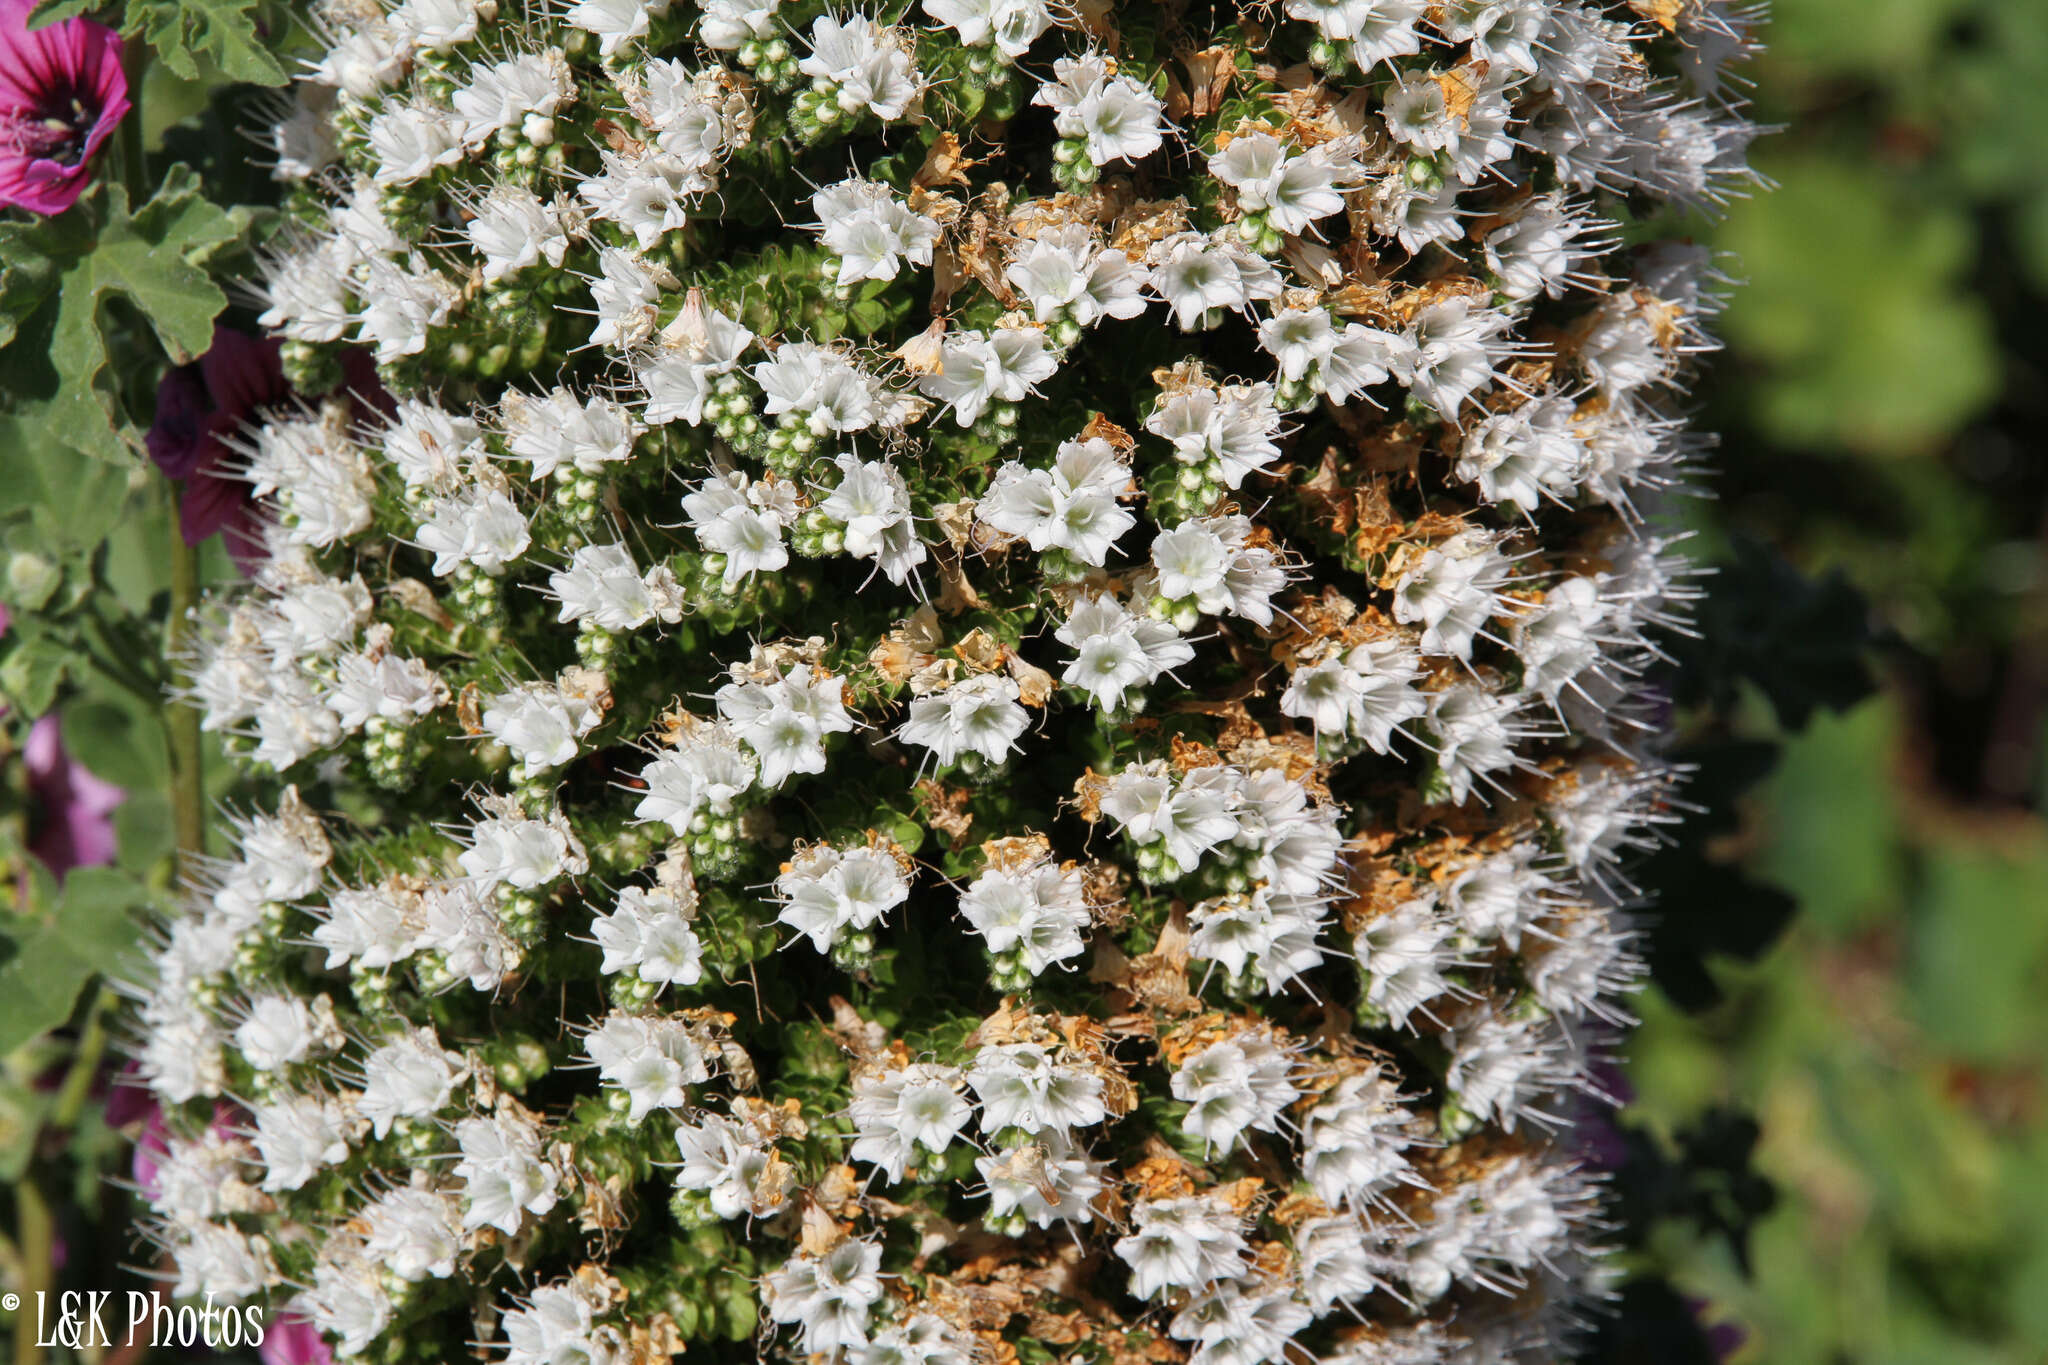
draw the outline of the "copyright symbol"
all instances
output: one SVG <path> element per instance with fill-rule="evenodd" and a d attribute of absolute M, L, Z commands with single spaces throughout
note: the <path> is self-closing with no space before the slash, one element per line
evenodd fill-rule
<path fill-rule="evenodd" d="M 20 1296 L 14 1293 L 7 1293 L 0 1296 L 0 1307 L 10 1312 L 18 1309 L 20 1302 Z"/>

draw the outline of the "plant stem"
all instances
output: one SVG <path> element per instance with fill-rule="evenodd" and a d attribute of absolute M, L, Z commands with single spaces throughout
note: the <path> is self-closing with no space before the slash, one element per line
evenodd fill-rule
<path fill-rule="evenodd" d="M 166 716 L 170 765 L 171 793 L 181 874 L 190 877 L 198 874 L 197 860 L 205 854 L 205 797 L 201 768 L 202 758 L 200 716 L 193 706 L 172 703 Z M 177 510 L 179 489 L 167 481 L 163 484 L 170 507 L 171 575 L 170 614 L 165 636 L 166 672 L 174 687 L 186 684 L 193 611 L 198 601 L 197 552 L 182 536 Z"/>
<path fill-rule="evenodd" d="M 14 1189 L 17 1217 L 17 1236 L 20 1255 L 22 1303 L 15 1315 L 15 1365 L 39 1365 L 44 1356 L 37 1340 L 39 1296 L 49 1290 L 53 1274 L 54 1224 L 51 1212 L 37 1181 L 32 1176 L 19 1182 Z"/>
<path fill-rule="evenodd" d="M 106 1020 L 107 1010 L 113 999 L 113 991 L 103 982 L 97 986 L 88 1008 L 81 1036 L 51 1111 L 48 1125 L 60 1131 L 76 1126 L 83 1112 L 109 1041 L 110 1032 Z"/>

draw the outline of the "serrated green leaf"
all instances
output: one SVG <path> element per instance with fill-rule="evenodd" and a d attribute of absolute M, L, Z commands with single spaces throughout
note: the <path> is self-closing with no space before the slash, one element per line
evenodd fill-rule
<path fill-rule="evenodd" d="M 38 7 L 32 14 L 29 25 L 31 31 L 39 30 L 64 21 L 90 13 L 96 6 L 95 0 L 55 0 Z"/>
<path fill-rule="evenodd" d="M 53 441 L 98 459 L 131 460 L 136 434 L 113 387 L 102 309 L 111 299 L 123 299 L 141 314 L 174 363 L 186 363 L 210 344 L 213 323 L 228 301 L 204 270 L 205 261 L 237 237 L 237 220 L 201 195 L 197 177 L 187 166 L 175 165 L 151 199 L 131 214 L 123 188 L 103 183 L 94 190 L 93 214 L 82 221 L 65 218 L 73 231 L 95 219 L 100 229 L 67 256 L 47 253 L 60 267 L 61 289 L 25 322 L 8 353 L 26 391 L 16 413 L 15 442 Z"/>
<path fill-rule="evenodd" d="M 10 1052 L 68 1018 L 82 985 L 112 964 L 135 943 L 141 929 L 134 913 L 146 900 L 143 885 L 128 874 L 110 868 L 77 868 L 68 875 L 56 906 L 47 918 L 20 938 L 16 956 L 0 969 L 0 1056 Z"/>
<path fill-rule="evenodd" d="M 124 34 L 146 40 L 176 75 L 191 81 L 201 76 L 195 55 L 208 55 L 221 72 L 232 80 L 268 86 L 284 85 L 290 78 L 259 37 L 253 0 L 131 0 L 123 26 Z"/>

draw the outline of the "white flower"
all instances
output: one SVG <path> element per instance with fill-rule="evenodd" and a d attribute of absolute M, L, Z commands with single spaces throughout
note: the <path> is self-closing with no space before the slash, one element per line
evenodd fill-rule
<path fill-rule="evenodd" d="M 665 748 L 638 774 L 647 791 L 633 812 L 638 819 L 662 821 L 678 836 L 690 834 L 700 816 L 729 814 L 738 798 L 753 788 L 758 771 L 756 759 L 740 746 L 737 736 L 725 725 L 698 721 L 686 724 L 675 733 L 672 747 Z"/>
<path fill-rule="evenodd" d="M 970 1365 L 976 1344 L 959 1329 L 933 1313 L 917 1313 L 899 1326 L 882 1329 L 865 1345 L 853 1347 L 849 1354 L 850 1365 Z"/>
<path fill-rule="evenodd" d="M 1040 85 L 1032 101 L 1055 110 L 1055 129 L 1063 139 L 1082 141 L 1088 161 L 1098 167 L 1118 161 L 1139 161 L 1162 145 L 1163 106 L 1147 87 L 1128 76 L 1116 74 L 1112 60 L 1094 51 L 1079 58 L 1060 57 L 1054 60 L 1054 81 Z"/>
<path fill-rule="evenodd" d="M 641 251 L 654 250 L 668 232 L 683 226 L 691 216 L 693 198 L 713 188 L 712 180 L 683 159 L 655 149 L 629 153 L 602 152 L 603 173 L 583 181 L 576 191 L 595 217 L 615 223 L 631 232 Z"/>
<path fill-rule="evenodd" d="M 842 22 L 828 15 L 815 20 L 810 35 L 811 53 L 798 64 L 802 74 L 836 87 L 838 104 L 848 112 L 864 110 L 886 123 L 903 118 L 922 91 L 922 83 L 909 54 L 898 44 L 894 31 L 881 28 L 870 19 L 856 14 Z"/>
<path fill-rule="evenodd" d="M 345 888 L 330 893 L 311 939 L 328 952 L 324 965 L 330 970 L 354 961 L 365 971 L 382 970 L 411 955 L 421 927 L 416 894 L 384 886 L 359 889 Z"/>
<path fill-rule="evenodd" d="M 1589 458 L 1573 427 L 1574 407 L 1569 399 L 1547 395 L 1483 419 L 1468 431 L 1453 471 L 1456 477 L 1476 483 L 1480 497 L 1490 503 L 1506 502 L 1531 517 L 1545 498 L 1564 503 L 1575 490 Z"/>
<path fill-rule="evenodd" d="M 1563 1040 L 1554 1020 L 1543 1017 L 1506 1017 L 1490 1004 L 1469 1009 L 1444 1038 L 1450 1056 L 1444 1075 L 1445 1087 L 1460 1109 L 1476 1118 L 1496 1122 L 1512 1133 L 1522 1118 L 1542 1116 L 1531 1105 L 1570 1080 L 1560 1049 Z"/>
<path fill-rule="evenodd" d="M 563 13 L 564 22 L 598 36 L 600 55 L 610 58 L 625 44 L 648 34 L 651 19 L 666 14 L 669 8 L 668 0 L 578 0 Z"/>
<path fill-rule="evenodd" d="M 1086 225 L 1069 222 L 1043 231 L 1012 252 L 1004 279 L 1030 302 L 1038 321 L 1045 323 L 1066 320 L 1085 328 L 1105 318 L 1128 319 L 1140 315 L 1147 305 L 1142 293 L 1147 273 L 1120 249 L 1099 247 Z"/>
<path fill-rule="evenodd" d="M 490 65 L 471 68 L 471 82 L 453 93 L 453 108 L 463 121 L 463 141 L 477 148 L 503 130 L 519 128 L 530 142 L 542 143 L 552 140 L 551 117 L 574 97 L 574 85 L 566 59 L 558 49 L 550 52 L 520 54 Z"/>
<path fill-rule="evenodd" d="M 944 1153 L 972 1114 L 972 1106 L 962 1097 L 963 1079 L 959 1068 L 921 1061 L 902 1068 L 868 1068 L 854 1078 L 848 1114 L 857 1134 L 848 1156 L 878 1165 L 891 1181 L 900 1181 L 919 1148 L 934 1154 Z"/>
<path fill-rule="evenodd" d="M 706 400 L 711 397 L 714 381 L 736 370 L 740 358 L 755 339 L 753 332 L 716 308 L 706 307 L 694 290 L 675 320 L 662 331 L 661 344 L 634 356 L 635 377 L 649 399 L 641 414 L 646 422 L 658 424 L 681 420 L 693 426 L 702 425 Z"/>
<path fill-rule="evenodd" d="M 361 1210 L 359 1217 L 365 1227 L 364 1254 L 404 1282 L 453 1277 L 457 1258 L 462 1249 L 462 1231 L 453 1197 L 418 1183 L 386 1192 Z"/>
<path fill-rule="evenodd" d="M 299 1189 L 321 1171 L 344 1162 L 348 1158 L 350 1125 L 348 1115 L 339 1102 L 317 1093 L 292 1094 L 287 1092 L 250 1106 L 255 1123 L 253 1141 L 266 1169 L 261 1188 L 272 1193 Z"/>
<path fill-rule="evenodd" d="M 1461 532 L 1424 554 L 1396 580 L 1394 587 L 1394 619 L 1404 624 L 1419 623 L 1424 627 L 1419 646 L 1423 653 L 1470 660 L 1474 640 L 1502 607 L 1500 593 L 1511 581 L 1511 566 L 1487 533 Z"/>
<path fill-rule="evenodd" d="M 987 493 L 976 505 L 976 518 L 1003 534 L 1023 537 L 1033 550 L 1060 549 L 1086 564 L 1101 566 L 1121 535 L 1138 520 L 1119 500 L 1134 490 L 1130 469 L 1106 439 L 1094 437 L 1061 443 L 1051 470 L 1032 469 L 1010 460 L 997 473 Z"/>
<path fill-rule="evenodd" d="M 233 1039 L 237 1049 L 252 1068 L 260 1072 L 275 1072 L 340 1045 L 341 1037 L 333 1016 L 331 1001 L 324 993 L 315 997 L 311 1006 L 298 997 L 266 992 L 249 1003 L 244 1021 L 234 1030 Z"/>
<path fill-rule="evenodd" d="M 1322 898 L 1271 891 L 1262 887 L 1251 893 L 1226 896 L 1198 903 L 1190 913 L 1191 934 L 1187 948 L 1191 959 L 1219 962 L 1234 979 L 1254 974 L 1268 995 L 1280 992 L 1288 983 L 1322 962 L 1324 955 L 1316 943 L 1325 921 L 1326 901 Z"/>
<path fill-rule="evenodd" d="M 1091 921 L 1081 870 L 1073 865 L 1057 865 L 1044 855 L 1022 865 L 992 866 L 982 872 L 960 896 L 959 910 L 995 954 L 1016 953 L 1034 977 L 1053 964 L 1079 956 L 1086 949 L 1082 934 Z"/>
<path fill-rule="evenodd" d="M 839 260 L 837 282 L 842 288 L 863 280 L 894 280 L 904 264 L 931 266 L 933 248 L 939 236 L 939 224 L 907 207 L 887 184 L 855 177 L 818 190 L 811 200 L 820 220 L 822 242 Z"/>
<path fill-rule="evenodd" d="M 700 6 L 701 14 L 697 30 L 698 41 L 714 51 L 736 51 L 750 41 L 771 39 L 778 31 L 777 14 L 783 0 L 706 0 Z"/>
<path fill-rule="evenodd" d="M 587 698 L 556 685 L 530 681 L 486 701 L 480 718 L 484 732 L 507 748 L 528 769 L 537 772 L 567 764 L 579 751 L 579 740 L 602 722 L 602 712 Z"/>
<path fill-rule="evenodd" d="M 520 967 L 523 955 L 499 911 L 497 898 L 474 882 L 460 881 L 428 886 L 421 899 L 421 927 L 412 947 L 417 951 L 438 953 L 449 977 L 468 980 L 474 991 L 495 991 Z"/>
<path fill-rule="evenodd" d="M 1283 422 L 1268 384 L 1221 387 L 1190 387 L 1165 395 L 1145 422 L 1145 430 L 1172 443 L 1177 461 L 1213 475 L 1229 489 L 1237 489 L 1250 474 L 1263 470 L 1280 458 L 1277 439 Z"/>
<path fill-rule="evenodd" d="M 775 892 L 783 903 L 777 919 L 810 939 L 817 952 L 828 954 L 847 932 L 865 933 L 891 909 L 907 901 L 911 883 L 889 848 L 862 846 L 841 850 L 826 843 L 797 851 L 775 881 Z"/>
<path fill-rule="evenodd" d="M 589 869 L 585 851 L 559 810 L 549 812 L 546 819 L 494 816 L 477 821 L 470 830 L 470 845 L 457 859 L 464 873 L 487 888 L 503 883 L 524 891 L 541 888 L 563 876 L 580 876 Z"/>
<path fill-rule="evenodd" d="M 465 564 L 495 576 L 523 554 L 531 543 L 530 529 L 525 516 L 503 489 L 480 482 L 436 502 L 416 533 L 419 546 L 435 555 L 433 573 L 446 577 Z"/>
<path fill-rule="evenodd" d="M 1396 637 L 1369 640 L 1293 670 L 1279 703 L 1282 714 L 1309 721 L 1320 737 L 1350 735 L 1363 741 L 1374 753 L 1390 753 L 1393 735 L 1426 713 L 1429 701 L 1414 684 L 1422 671 L 1413 650 Z"/>
<path fill-rule="evenodd" d="M 337 1353 L 344 1357 L 362 1354 L 391 1322 L 392 1307 L 385 1289 L 384 1268 L 365 1255 L 358 1237 L 334 1236 L 321 1249 L 313 1269 L 313 1284 L 295 1302 L 319 1331 L 337 1338 Z"/>
<path fill-rule="evenodd" d="M 1509 642 L 1523 665 L 1522 685 L 1555 704 L 1561 692 L 1590 670 L 1597 670 L 1603 661 L 1603 647 L 1613 605 L 1604 599 L 1599 581 L 1589 576 L 1569 576 L 1550 589 L 1539 604 L 1514 619 Z"/>
<path fill-rule="evenodd" d="M 1505 313 L 1474 304 L 1470 298 L 1460 296 L 1424 305 L 1407 328 L 1414 349 L 1396 357 L 1396 374 L 1413 394 L 1443 418 L 1451 419 L 1469 396 L 1490 386 L 1500 337 L 1511 321 Z"/>
<path fill-rule="evenodd" d="M 477 34 L 481 17 L 475 0 L 407 0 L 391 12 L 389 22 L 394 33 L 408 40 L 416 51 L 442 52 L 473 39 Z"/>
<path fill-rule="evenodd" d="M 770 1173 L 772 1151 L 754 1132 L 731 1119 L 707 1113 L 699 1115 L 694 1122 L 678 1124 L 675 1136 L 681 1160 L 675 1179 L 677 1189 L 706 1194 L 712 1213 L 725 1220 L 743 1216 L 768 1217 L 783 1207 L 787 1197 L 787 1183 L 763 1178 Z"/>
<path fill-rule="evenodd" d="M 967 1076 L 982 1107 L 980 1127 L 992 1136 L 1007 1129 L 1069 1137 L 1072 1129 L 1101 1123 L 1106 1117 L 1103 1078 L 1088 1066 L 1052 1056 L 1044 1047 L 1031 1043 L 985 1044 L 977 1050 Z"/>
<path fill-rule="evenodd" d="M 1376 1068 L 1346 1077 L 1326 1093 L 1302 1118 L 1302 1169 L 1321 1199 L 1333 1208 L 1360 1208 L 1382 1198 L 1395 1184 L 1424 1185 L 1405 1153 L 1422 1140 L 1414 1115 L 1401 1104 L 1395 1085 Z"/>
<path fill-rule="evenodd" d="M 1238 775 L 1225 766 L 1202 767 L 1175 774 L 1163 760 L 1127 766 L 1116 774 L 1100 803 L 1101 811 L 1117 821 L 1121 831 L 1141 847 L 1158 841 L 1167 858 L 1183 873 L 1195 868 L 1204 852 L 1233 838 L 1240 830 L 1235 812 L 1241 801 Z"/>
<path fill-rule="evenodd" d="M 789 562 L 782 534 L 795 515 L 794 490 L 772 477 L 755 483 L 743 472 L 735 470 L 708 477 L 681 501 L 686 519 L 707 553 L 724 556 L 723 581 L 729 589 L 756 572 L 778 570 Z"/>
<path fill-rule="evenodd" d="M 613 912 L 595 917 L 591 932 L 604 954 L 600 970 L 608 975 L 630 970 L 649 984 L 695 985 L 702 977 L 701 944 L 690 924 L 697 907 L 693 890 L 680 897 L 666 888 L 629 887 L 621 892 Z"/>
<path fill-rule="evenodd" d="M 1025 1142 L 976 1159 L 975 1168 L 987 1184 L 992 1218 L 1002 1218 L 1016 1212 L 1041 1230 L 1059 1222 L 1086 1224 L 1094 1221 L 1093 1201 L 1106 1189 L 1103 1163 L 1089 1157 L 1058 1131 L 1048 1129 Z"/>
<path fill-rule="evenodd" d="M 455 1165 L 453 1174 L 464 1183 L 462 1194 L 462 1228 L 467 1231 L 490 1225 L 510 1237 L 518 1235 L 527 1216 L 544 1217 L 558 1201 L 559 1173 L 542 1155 L 542 1134 L 532 1119 L 516 1108 L 502 1108 L 490 1118 L 468 1118 L 456 1123 L 454 1133 L 463 1158 Z"/>
<path fill-rule="evenodd" d="M 1516 719 L 1530 693 L 1494 693 L 1475 681 L 1455 684 L 1431 697 L 1428 721 L 1438 764 L 1453 804 L 1463 804 L 1471 793 L 1474 781 L 1518 763 L 1514 743 L 1531 732 Z"/>
<path fill-rule="evenodd" d="M 359 1112 L 371 1122 L 376 1137 L 385 1137 L 398 1119 L 430 1119 L 447 1104 L 456 1084 L 467 1076 L 467 1064 L 460 1055 L 443 1049 L 431 1027 L 420 1027 L 400 1034 L 371 1052 L 364 1063 L 364 1089 L 356 1104 Z"/>
<path fill-rule="evenodd" d="M 710 1071 L 702 1051 L 681 1020 L 631 1015 L 614 1010 L 584 1037 L 585 1051 L 596 1065 L 605 1086 L 623 1093 L 627 1103 L 627 1122 L 637 1125 L 656 1109 L 681 1108 L 685 1102 L 685 1086 L 710 1080 Z"/>
<path fill-rule="evenodd" d="M 918 389 L 929 397 L 952 408 L 958 425 L 971 427 L 994 401 L 1017 403 L 1035 391 L 1033 386 L 1057 372 L 1057 362 L 1048 351 L 1044 333 L 1032 326 L 999 326 L 991 335 L 972 330 L 946 334 L 941 344 L 940 371 L 918 376 Z"/>
<path fill-rule="evenodd" d="M 1271 548 L 1250 543 L 1254 528 L 1248 517 L 1233 515 L 1191 519 L 1155 537 L 1151 550 L 1158 594 L 1171 600 L 1191 600 L 1203 614 L 1235 614 L 1263 627 L 1273 622 L 1272 595 L 1285 585 L 1288 577 Z"/>
<path fill-rule="evenodd" d="M 1266 1032 L 1248 1029 L 1211 1044 L 1185 1060 L 1171 1078 L 1171 1094 L 1190 1106 L 1182 1121 L 1185 1131 L 1228 1154 L 1247 1129 L 1275 1133 L 1282 1113 L 1302 1093 L 1288 1080 L 1293 1063 Z"/>
<path fill-rule="evenodd" d="M 1210 173 L 1236 189 L 1240 206 L 1248 212 L 1262 213 L 1273 230 L 1288 235 L 1301 234 L 1317 221 L 1343 211 L 1344 201 L 1340 188 L 1357 182 L 1365 173 L 1355 157 L 1342 143 L 1325 143 L 1305 152 L 1290 154 L 1288 146 L 1270 132 L 1257 131 L 1236 135 L 1224 150 L 1209 159 Z"/>
<path fill-rule="evenodd" d="M 565 465 L 585 474 L 596 474 L 630 458 L 638 430 L 625 408 L 601 396 L 582 397 L 559 387 L 538 399 L 512 393 L 501 403 L 508 450 L 513 457 L 528 463 L 530 477 L 537 481 L 549 479 Z"/>
<path fill-rule="evenodd" d="M 502 1365 L 564 1365 L 568 1362 L 587 1362 L 591 1365 L 612 1365 L 615 1349 L 608 1341 L 606 1331 L 596 1326 L 593 1310 L 602 1306 L 604 1292 L 579 1279 L 536 1288 L 525 1306 L 505 1310 L 500 1319 L 507 1349 Z"/>
<path fill-rule="evenodd" d="M 469 417 L 448 412 L 433 403 L 416 399 L 401 400 L 383 437 L 382 453 L 398 470 L 407 488 L 450 492 L 460 481 L 466 468 L 485 455 L 481 427 Z"/>
<path fill-rule="evenodd" d="M 1145 685 L 1194 658 L 1194 648 L 1170 623 L 1148 616 L 1136 616 L 1106 593 L 1077 598 L 1067 621 L 1055 631 L 1055 637 L 1076 651 L 1076 658 L 1062 671 L 1062 681 L 1086 692 L 1097 707 L 1112 709 L 1123 705 L 1127 690 Z"/>
<path fill-rule="evenodd" d="M 460 123 L 444 111 L 428 107 L 401 104 L 388 106 L 370 120 L 366 135 L 378 166 L 373 178 L 380 187 L 407 185 L 431 173 L 435 168 L 455 164 L 463 157 Z"/>
<path fill-rule="evenodd" d="M 201 1223 L 184 1230 L 184 1237 L 171 1248 L 177 1264 L 177 1278 L 170 1295 L 179 1298 L 196 1298 L 205 1293 L 232 1302 L 260 1294 L 279 1279 L 267 1242 L 259 1235 L 246 1235 L 231 1226 L 215 1223 Z"/>
<path fill-rule="evenodd" d="M 1453 988 L 1444 972 L 1462 964 L 1454 944 L 1456 924 L 1440 912 L 1433 896 L 1408 901 L 1366 923 L 1354 940 L 1354 954 L 1366 983 L 1365 1002 L 1385 1015 L 1392 1027 L 1408 1027 L 1410 1015 Z"/>
<path fill-rule="evenodd" d="M 915 536 L 908 488 L 900 472 L 887 460 L 863 461 L 848 453 L 833 458 L 842 476 L 838 485 L 819 506 L 820 513 L 843 526 L 844 551 L 857 558 L 873 559 L 891 582 L 901 586 L 928 556 L 924 546 Z"/>
<path fill-rule="evenodd" d="M 1144 1198 L 1131 1205 L 1132 1232 L 1113 1244 L 1117 1255 L 1131 1268 L 1129 1291 L 1140 1300 L 1161 1297 L 1169 1288 L 1200 1289 L 1221 1280 L 1234 1279 L 1240 1272 L 1249 1249 L 1241 1233 L 1237 1215 L 1219 1200 L 1201 1195 L 1166 1199 Z"/>
<path fill-rule="evenodd" d="M 1247 1277 L 1219 1282 L 1191 1298 L 1169 1323 L 1169 1336 L 1199 1343 L 1189 1358 L 1198 1365 L 1219 1365 L 1223 1362 L 1279 1361 L 1287 1358 L 1294 1333 L 1311 1324 L 1315 1315 L 1295 1297 L 1293 1286 L 1271 1279 Z"/>
<path fill-rule="evenodd" d="M 794 416 L 814 437 L 863 431 L 872 427 L 900 425 L 906 411 L 902 403 L 885 393 L 879 381 L 835 349 L 814 342 L 783 342 L 768 360 L 756 364 L 750 373 L 766 396 L 765 412 L 772 417 Z"/>
<path fill-rule="evenodd" d="M 825 736 L 852 731 L 855 724 L 844 708 L 845 682 L 831 675 L 819 675 L 813 665 L 799 662 L 783 674 L 759 677 L 746 665 L 734 665 L 733 678 L 715 693 L 719 716 L 760 758 L 760 785 L 765 789 L 778 789 L 795 773 L 820 773 L 826 770 Z"/>
<path fill-rule="evenodd" d="M 667 566 L 657 566 L 643 575 L 624 544 L 582 545 L 573 552 L 569 566 L 550 575 L 549 590 L 560 604 L 559 623 L 586 621 L 601 630 L 631 632 L 658 618 L 672 625 L 681 618 L 683 606 L 680 588 Z"/>
<path fill-rule="evenodd" d="M 799 1251 L 782 1267 L 762 1279 L 762 1294 L 774 1322 L 799 1326 L 801 1353 L 828 1354 L 867 1343 L 871 1309 L 884 1293 L 878 1271 L 882 1248 L 866 1241 L 847 1238 L 817 1257 Z"/>
<path fill-rule="evenodd" d="M 1054 23 L 1048 0 L 923 0 L 922 9 L 929 18 L 956 31 L 964 46 L 992 46 L 1010 62 L 1022 56 L 1032 43 Z"/>
<path fill-rule="evenodd" d="M 661 287 L 654 269 L 632 252 L 606 245 L 598 251 L 599 276 L 591 281 L 591 295 L 598 321 L 589 338 L 589 344 L 628 350 L 645 342 L 653 333 Z"/>
<path fill-rule="evenodd" d="M 1213 326 L 1222 312 L 1245 310 L 1255 301 L 1278 297 L 1283 284 L 1271 265 L 1248 250 L 1233 235 L 1220 232 L 1213 237 L 1190 231 L 1176 234 L 1155 244 L 1148 254 L 1150 289 L 1173 309 L 1177 325 L 1185 332 Z"/>
<path fill-rule="evenodd" d="M 930 750 L 940 765 L 952 764 L 968 753 L 976 754 L 989 763 L 1000 763 L 1017 747 L 1017 741 L 1030 724 L 1029 715 L 1019 701 L 1020 689 L 1008 675 L 990 673 L 967 678 L 938 693 L 912 700 L 906 721 L 895 732 L 898 738 Z"/>

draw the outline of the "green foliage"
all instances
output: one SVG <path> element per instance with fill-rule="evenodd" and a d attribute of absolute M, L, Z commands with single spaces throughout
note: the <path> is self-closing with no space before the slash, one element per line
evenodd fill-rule
<path fill-rule="evenodd" d="M 0 228 L 0 311 L 13 318 L 10 344 L 1 356 L 14 409 L 0 442 L 20 450 L 51 442 L 112 462 L 130 461 L 141 436 L 132 398 L 120 369 L 110 369 L 110 347 L 127 345 L 125 309 L 140 317 L 173 363 L 186 363 L 205 350 L 228 298 L 206 273 L 207 262 L 240 235 L 236 216 L 207 200 L 189 168 L 173 165 L 152 197 L 132 213 L 125 189 L 103 182 L 63 216 Z"/>
<path fill-rule="evenodd" d="M 81 985 L 133 946 L 141 929 L 136 913 L 144 900 L 143 889 L 133 877 L 112 868 L 80 868 L 71 871 L 53 910 L 21 932 L 14 945 L 14 955 L 0 969 L 0 1056 L 9 1053 L 68 1018 Z"/>

